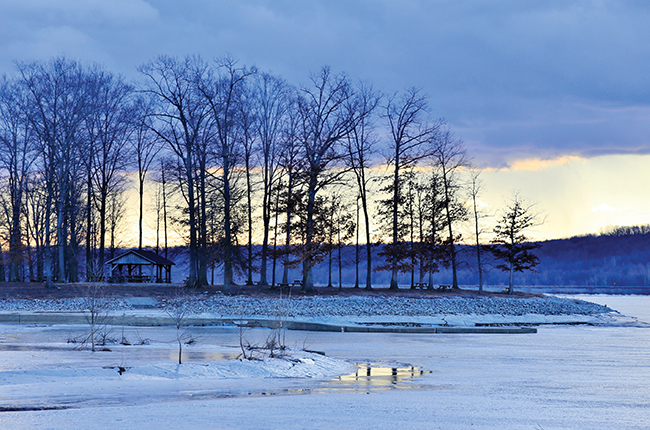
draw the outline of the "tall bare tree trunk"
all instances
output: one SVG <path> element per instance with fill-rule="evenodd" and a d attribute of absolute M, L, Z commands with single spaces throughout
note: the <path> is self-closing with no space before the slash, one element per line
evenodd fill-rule
<path fill-rule="evenodd" d="M 253 231 L 252 206 L 252 189 L 249 159 L 247 155 L 245 162 L 246 175 L 247 211 L 248 237 L 247 249 L 248 253 L 247 258 L 247 276 L 246 285 L 253 285 L 253 280 L 252 276 L 253 268 L 253 243 L 252 245 Z"/>
<path fill-rule="evenodd" d="M 205 285 L 208 283 L 207 279 L 208 244 L 207 230 L 207 203 L 206 180 L 206 176 L 207 166 L 202 154 L 202 160 L 200 163 L 199 179 L 200 185 L 200 193 L 198 197 L 200 208 L 199 246 L 201 251 L 198 257 L 198 279 L 199 285 Z"/>
<path fill-rule="evenodd" d="M 138 249 L 141 250 L 143 245 L 143 225 L 144 203 L 144 180 L 142 176 L 143 175 L 139 175 L 138 184 L 139 209 L 138 220 Z"/>
<path fill-rule="evenodd" d="M 289 258 L 289 254 L 291 247 L 291 233 L 292 235 L 291 227 L 292 211 L 293 189 L 293 172 L 289 171 L 288 177 L 287 194 L 286 222 L 285 226 L 286 236 L 285 243 L 284 258 L 282 284 L 286 285 L 288 284 Z"/>
<path fill-rule="evenodd" d="M 395 158 L 395 162 L 393 182 L 392 217 L 392 244 L 396 246 L 399 240 L 398 231 L 398 221 L 399 199 L 399 170 L 400 164 L 399 155 L 399 151 L 396 151 Z M 392 290 L 396 290 L 399 288 L 397 279 L 398 271 L 398 255 L 394 252 L 392 256 L 390 288 Z"/>
<path fill-rule="evenodd" d="M 359 271 L 360 255 L 359 232 L 360 211 L 359 204 L 359 195 L 356 201 L 356 217 L 355 236 L 356 234 L 355 241 L 355 283 L 354 288 L 359 288 Z"/>
<path fill-rule="evenodd" d="M 479 286 L 478 293 L 482 295 L 483 289 L 483 274 L 481 258 L 481 247 L 480 242 L 479 223 L 479 219 L 477 207 L 476 196 L 477 195 L 473 194 L 473 205 L 475 225 L 476 252 L 477 254 L 477 266 L 479 278 Z"/>
<path fill-rule="evenodd" d="M 168 257 L 168 230 L 167 215 L 166 192 L 166 188 L 165 171 L 164 166 L 161 160 L 161 173 L 162 191 L 163 213 L 164 240 L 164 255 L 167 260 Z"/>
<path fill-rule="evenodd" d="M 58 246 L 57 250 L 58 262 L 58 277 L 57 281 L 60 283 L 65 282 L 66 267 L 65 264 L 65 258 L 66 236 L 64 230 L 64 222 L 65 212 L 63 206 L 63 202 L 61 198 L 57 204 L 57 236 Z"/>
<path fill-rule="evenodd" d="M 277 238 L 278 232 L 279 210 L 279 201 L 280 195 L 279 190 L 276 196 L 275 211 L 274 234 L 273 245 L 273 249 L 272 272 L 272 277 L 271 286 L 275 287 L 276 281 L 276 273 L 277 251 Z"/>
<path fill-rule="evenodd" d="M 314 292 L 313 269 L 314 260 L 313 253 L 314 223 L 314 214 L 317 185 L 316 183 L 317 179 L 315 174 L 311 173 L 310 176 L 307 197 L 306 228 L 305 251 L 303 270 L 303 283 L 302 290 L 309 293 Z"/>
<path fill-rule="evenodd" d="M 337 230 L 338 240 L 338 272 L 339 290 L 342 290 L 342 246 L 340 233 L 341 229 L 340 228 Z"/>

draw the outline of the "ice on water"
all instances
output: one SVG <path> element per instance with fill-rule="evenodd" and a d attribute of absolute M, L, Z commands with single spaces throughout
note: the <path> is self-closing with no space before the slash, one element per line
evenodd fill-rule
<path fill-rule="evenodd" d="M 151 339 L 149 345 L 131 346 L 110 345 L 111 351 L 95 352 L 75 350 L 66 340 L 86 328 L 79 326 L 0 326 L 0 428 L 108 429 L 213 428 L 328 428 L 559 429 L 643 429 L 650 420 L 650 330 L 642 324 L 540 326 L 537 334 L 509 335 L 346 333 L 287 332 L 286 344 L 294 351 L 284 357 L 250 361 L 238 359 L 241 330 L 231 327 L 194 328 L 195 345 L 186 347 L 185 363 L 178 366 L 172 328 L 126 329 L 125 337 Z M 418 368 L 417 375 L 388 378 L 380 390 L 360 377 L 358 389 L 338 389 L 332 382 L 342 375 L 359 375 L 358 369 L 369 364 L 388 369 Z M 650 298 L 635 296 L 588 296 L 579 298 L 604 304 L 642 323 L 650 322 Z M 249 329 L 245 334 L 251 342 L 264 342 L 269 330 Z M 324 351 L 326 356 L 301 350 Z M 344 380 L 349 388 L 354 377 Z"/>

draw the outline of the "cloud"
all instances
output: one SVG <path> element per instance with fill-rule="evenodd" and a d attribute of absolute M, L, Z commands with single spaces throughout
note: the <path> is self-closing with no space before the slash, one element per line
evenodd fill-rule
<path fill-rule="evenodd" d="M 573 163 L 585 162 L 583 158 L 576 156 L 564 156 L 553 159 L 523 158 L 519 159 L 508 165 L 500 168 L 485 168 L 486 171 L 502 170 L 525 171 L 540 171 L 549 169 L 556 166 L 567 165 Z"/>
<path fill-rule="evenodd" d="M 489 204 L 482 200 L 477 198 L 476 201 L 476 206 L 478 210 L 484 210 L 489 208 L 490 206 Z M 465 206 L 471 210 L 473 210 L 474 204 L 473 200 L 469 199 L 464 202 Z"/>
<path fill-rule="evenodd" d="M 617 208 L 611 206 L 605 203 L 601 203 L 601 204 L 595 207 L 592 207 L 591 210 L 593 212 L 616 212 Z"/>
<path fill-rule="evenodd" d="M 63 52 L 82 60 L 99 60 L 118 72 L 137 78 L 136 67 L 159 54 L 181 55 L 198 54 L 209 60 L 228 53 L 242 62 L 279 73 L 296 85 L 307 81 L 309 74 L 327 63 L 335 71 L 346 71 L 354 79 L 365 79 L 388 94 L 409 86 L 420 87 L 431 96 L 431 115 L 448 119 L 458 137 L 468 142 L 479 164 L 496 167 L 513 164 L 517 159 L 553 159 L 569 156 L 591 157 L 599 154 L 650 153 L 650 88 L 647 84 L 647 72 L 650 68 L 650 9 L 645 2 L 621 0 L 594 1 L 576 0 L 555 0 L 528 2 L 517 0 L 438 0 L 314 1 L 262 0 L 195 0 L 191 2 L 128 0 L 26 0 L 3 5 L 0 20 L 0 73 L 13 71 L 13 60 L 43 60 Z"/>
<path fill-rule="evenodd" d="M 19 2 L 13 2 L 8 5 L 3 5 L 3 11 L 6 16 L 34 27 L 53 25 L 70 25 L 83 26 L 98 25 L 102 26 L 111 25 L 128 25 L 132 23 L 157 18 L 157 11 L 148 2 L 140 0 L 114 0 L 110 1 L 98 0 L 65 0 L 52 2 L 48 0 L 24 0 Z"/>

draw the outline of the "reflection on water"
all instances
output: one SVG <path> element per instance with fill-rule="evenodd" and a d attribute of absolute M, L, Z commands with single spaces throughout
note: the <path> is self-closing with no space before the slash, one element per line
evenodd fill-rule
<path fill-rule="evenodd" d="M 67 351 L 72 348 L 64 346 L 44 345 L 39 345 L 21 344 L 23 345 L 15 344 L 0 344 L 0 352 L 21 351 Z"/>
<path fill-rule="evenodd" d="M 415 379 L 431 372 L 416 366 L 388 366 L 380 364 L 362 364 L 354 374 L 342 376 L 307 387 L 280 388 L 276 387 L 261 390 L 239 389 L 194 389 L 139 393 L 134 392 L 127 396 L 105 393 L 101 396 L 83 395 L 48 396 L 38 399 L 13 400 L 6 404 L 0 403 L 0 412 L 16 412 L 37 411 L 104 406 L 128 406 L 165 401 L 222 399 L 248 397 L 288 396 L 344 392 L 356 394 L 372 394 L 393 389 L 432 389 L 433 385 L 416 383 Z M 198 351 L 191 354 L 195 357 L 223 359 L 221 355 Z"/>
<path fill-rule="evenodd" d="M 427 379 L 421 377 L 432 372 L 416 366 L 386 362 L 358 364 L 354 373 L 337 377 L 329 381 L 298 378 L 291 380 L 275 381 L 268 384 L 262 381 L 250 387 L 235 386 L 228 389 L 220 388 L 211 389 L 203 384 L 190 384 L 183 390 L 134 390 L 125 395 L 119 386 L 107 388 L 96 393 L 58 395 L 43 393 L 21 399 L 0 399 L 0 416 L 4 412 L 21 412 L 104 406 L 126 406 L 167 401 L 234 398 L 243 397 L 292 396 L 300 395 L 329 394 L 340 392 L 355 394 L 371 394 L 394 389 L 428 389 L 435 388 Z M 120 374 L 129 374 L 128 364 L 164 361 L 175 362 L 178 358 L 178 350 L 174 344 L 165 341 L 166 345 L 109 345 L 106 351 L 81 355 L 77 358 L 84 368 L 96 366 L 98 359 L 103 368 L 115 369 Z M 3 334 L 0 338 L 0 354 L 10 355 L 14 352 L 36 352 L 39 360 L 50 360 L 62 353 L 71 352 L 80 345 L 55 343 L 34 343 L 32 338 L 27 336 L 10 337 Z M 239 352 L 231 350 L 225 351 L 200 349 L 184 346 L 182 359 L 184 363 L 232 360 L 239 357 Z M 0 362 L 0 371 L 4 366 Z"/>
<path fill-rule="evenodd" d="M 431 372 L 432 371 L 424 370 L 417 366 L 407 366 L 403 367 L 393 366 L 388 366 L 381 364 L 365 364 L 360 366 L 355 373 L 338 377 L 327 384 L 329 389 L 338 391 L 342 390 L 347 391 L 368 393 L 392 389 L 416 389 L 421 388 L 421 385 L 415 384 L 413 380 Z"/>

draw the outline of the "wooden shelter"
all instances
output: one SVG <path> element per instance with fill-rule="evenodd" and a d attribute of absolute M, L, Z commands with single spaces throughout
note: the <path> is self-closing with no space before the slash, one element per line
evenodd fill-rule
<path fill-rule="evenodd" d="M 171 283 L 171 266 L 176 264 L 175 263 L 151 251 L 139 250 L 130 250 L 123 254 L 106 262 L 111 267 L 109 281 L 120 283 L 127 282 L 144 282 Z"/>

